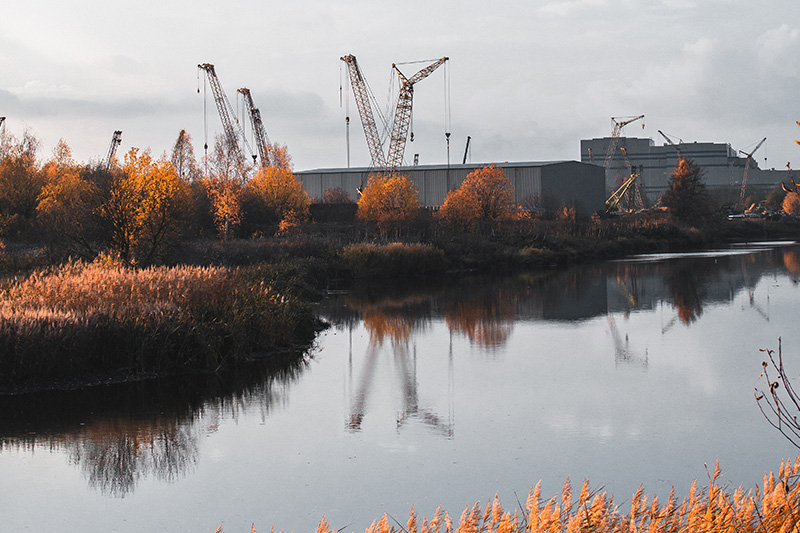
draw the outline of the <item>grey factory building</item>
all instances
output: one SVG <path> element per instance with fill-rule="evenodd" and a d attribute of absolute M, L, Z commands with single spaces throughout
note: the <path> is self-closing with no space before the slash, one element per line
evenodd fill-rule
<path fill-rule="evenodd" d="M 495 163 L 495 166 L 502 168 L 514 187 L 516 204 L 535 205 L 548 209 L 557 209 L 563 205 L 576 207 L 579 213 L 588 215 L 604 209 L 606 197 L 605 173 L 603 168 L 588 162 L 566 161 L 549 162 L 514 162 Z M 458 188 L 470 172 L 488 165 L 484 164 L 429 165 L 403 167 L 400 172 L 408 176 L 415 183 L 421 203 L 428 208 L 437 208 L 443 204 L 448 191 Z M 321 199 L 327 190 L 340 187 L 355 201 L 358 197 L 358 190 L 367 184 L 370 174 L 375 171 L 367 168 L 351 168 L 347 169 L 321 169 L 295 172 L 311 198 Z"/>
<path fill-rule="evenodd" d="M 633 172 L 640 174 L 638 181 L 640 189 L 652 200 L 656 199 L 667 189 L 671 173 L 675 170 L 680 157 L 693 159 L 703 170 L 703 181 L 710 190 L 726 188 L 740 189 L 747 160 L 747 156 L 739 155 L 729 144 L 706 142 L 677 143 L 673 145 L 665 144 L 657 147 L 651 138 L 619 137 L 617 147 L 606 173 L 606 192 L 616 189 L 629 175 L 624 155 L 627 153 Z M 768 191 L 788 178 L 788 170 L 766 170 L 759 168 L 756 156 L 751 159 L 746 185 L 748 190 Z M 603 166 L 606 158 L 606 152 L 612 137 L 581 140 L 580 147 L 581 161 Z"/>

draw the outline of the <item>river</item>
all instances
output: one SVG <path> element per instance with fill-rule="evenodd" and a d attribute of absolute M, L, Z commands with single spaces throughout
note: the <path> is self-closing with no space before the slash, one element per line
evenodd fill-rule
<path fill-rule="evenodd" d="M 777 349 L 780 336 L 789 372 L 800 386 L 800 247 L 789 243 L 759 243 L 697 253 L 655 255 L 500 278 L 468 277 L 427 285 L 361 284 L 320 304 L 319 314 L 331 324 L 303 360 L 287 368 L 249 368 L 232 376 L 162 381 L 0 398 L 0 531 L 213 531 L 220 525 L 229 533 L 257 530 L 312 531 L 324 515 L 333 528 L 359 532 L 386 513 L 404 525 L 411 508 L 430 518 L 439 505 L 457 519 L 465 507 L 498 496 L 510 510 L 541 480 L 543 497 L 557 496 L 568 477 L 577 486 L 587 477 L 591 488 L 612 494 L 623 510 L 640 483 L 648 494 L 685 496 L 693 479 L 703 484 L 718 459 L 726 486 L 753 489 L 784 460 L 800 452 L 765 421 L 754 398 L 766 349 Z"/>

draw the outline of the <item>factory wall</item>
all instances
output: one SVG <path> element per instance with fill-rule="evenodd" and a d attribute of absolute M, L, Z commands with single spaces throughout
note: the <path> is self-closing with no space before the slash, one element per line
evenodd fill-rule
<path fill-rule="evenodd" d="M 575 205 L 582 214 L 590 214 L 603 209 L 606 197 L 604 170 L 595 165 L 572 161 L 540 162 L 504 163 L 494 165 L 503 169 L 513 185 L 515 193 L 514 203 L 520 204 L 535 199 L 557 206 L 563 205 Z M 468 164 L 464 165 L 438 165 L 407 167 L 401 170 L 415 183 L 421 203 L 426 207 L 437 208 L 444 202 L 448 191 L 457 189 L 469 173 L 488 164 Z M 371 171 L 365 168 L 348 169 L 323 169 L 304 171 L 296 173 L 307 193 L 313 198 L 321 200 L 327 190 L 340 187 L 354 200 L 358 200 L 358 190 L 367 184 Z"/>
<path fill-rule="evenodd" d="M 704 142 L 678 143 L 677 146 L 667 144 L 657 147 L 651 139 L 620 137 L 614 154 L 606 173 L 606 192 L 614 190 L 630 175 L 621 148 L 625 148 L 634 173 L 640 173 L 639 186 L 651 199 L 655 199 L 667 189 L 671 173 L 676 169 L 679 160 L 678 151 L 682 157 L 691 159 L 703 169 L 703 181 L 709 188 L 732 187 L 740 187 L 747 159 L 743 157 L 739 157 L 729 144 Z M 747 186 L 757 188 L 771 188 L 781 181 L 788 179 L 788 172 L 780 170 L 766 170 L 759 168 L 756 156 L 751 161 L 747 179 Z M 581 161 L 603 166 L 611 137 L 581 140 Z"/>

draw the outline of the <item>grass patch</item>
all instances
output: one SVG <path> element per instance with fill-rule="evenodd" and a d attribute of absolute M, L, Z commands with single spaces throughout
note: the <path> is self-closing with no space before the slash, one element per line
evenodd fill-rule
<path fill-rule="evenodd" d="M 215 267 L 157 267 L 142 269 L 108 266 L 98 263 L 71 262 L 65 265 L 35 272 L 25 277 L 6 280 L 0 286 L 0 388 L 9 390 L 80 380 L 153 374 L 159 375 L 223 369 L 241 360 L 310 342 L 320 326 L 307 301 L 292 292 L 292 279 L 273 283 L 268 271 Z"/>

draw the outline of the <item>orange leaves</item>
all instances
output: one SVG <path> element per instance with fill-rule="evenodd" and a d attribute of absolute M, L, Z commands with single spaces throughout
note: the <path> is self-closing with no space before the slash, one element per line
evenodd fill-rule
<path fill-rule="evenodd" d="M 412 220 L 418 215 L 421 205 L 417 195 L 416 187 L 409 177 L 404 175 L 396 175 L 389 177 L 377 175 L 372 175 L 358 202 L 358 216 L 361 220 L 379 223 L 406 222 Z"/>
<path fill-rule="evenodd" d="M 310 198 L 303 188 L 302 184 L 287 166 L 270 166 L 261 168 L 258 172 L 245 186 L 245 194 L 249 195 L 255 201 L 257 209 L 265 210 L 269 218 L 280 220 L 290 217 L 296 219 L 307 219 L 310 202 Z"/>
<path fill-rule="evenodd" d="M 511 183 L 501 168 L 490 165 L 469 173 L 459 189 L 449 192 L 439 212 L 439 217 L 455 228 L 465 230 L 472 229 L 478 221 L 494 221 L 511 216 L 513 212 L 514 191 Z"/>
<path fill-rule="evenodd" d="M 786 214 L 791 215 L 795 215 L 800 214 L 800 195 L 796 192 L 788 192 L 784 198 L 782 205 L 782 209 Z"/>

